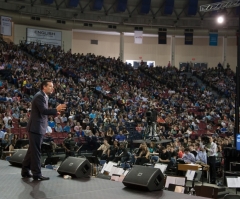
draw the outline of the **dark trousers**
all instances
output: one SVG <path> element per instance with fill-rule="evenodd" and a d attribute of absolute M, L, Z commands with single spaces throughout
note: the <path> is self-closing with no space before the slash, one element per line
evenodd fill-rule
<path fill-rule="evenodd" d="M 208 159 L 208 163 L 210 167 L 210 178 L 211 182 L 215 182 L 216 180 L 216 167 L 215 169 L 216 165 L 216 157 L 214 156 L 209 156 Z"/>
<path fill-rule="evenodd" d="M 32 175 L 38 177 L 42 175 L 41 172 L 41 147 L 43 140 L 43 135 L 41 134 L 29 133 L 29 147 L 26 155 L 23 162 L 22 167 L 22 173 L 28 173 L 31 169 Z"/>
<path fill-rule="evenodd" d="M 74 157 L 75 155 L 75 151 L 71 150 L 70 151 L 66 151 L 65 154 L 65 159 L 64 160 L 68 158 L 69 156 Z"/>
<path fill-rule="evenodd" d="M 108 158 L 107 154 L 102 154 L 100 159 L 103 160 L 107 160 Z"/>
<path fill-rule="evenodd" d="M 146 163 L 149 163 L 149 159 L 148 159 L 145 157 L 140 157 L 136 159 L 135 165 L 142 165 Z"/>
<path fill-rule="evenodd" d="M 122 163 L 126 163 L 124 162 L 128 161 L 129 157 L 128 156 L 125 156 L 121 157 L 115 157 L 113 160 L 113 162 L 117 162 L 120 161 Z"/>

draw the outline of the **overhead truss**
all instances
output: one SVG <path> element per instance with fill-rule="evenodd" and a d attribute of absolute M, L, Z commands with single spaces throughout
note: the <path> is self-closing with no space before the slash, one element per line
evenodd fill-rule
<path fill-rule="evenodd" d="M 200 12 L 206 12 L 215 11 L 223 9 L 231 8 L 240 6 L 240 0 L 230 0 L 228 1 L 224 1 L 216 3 L 209 4 L 203 5 L 200 6 Z"/>

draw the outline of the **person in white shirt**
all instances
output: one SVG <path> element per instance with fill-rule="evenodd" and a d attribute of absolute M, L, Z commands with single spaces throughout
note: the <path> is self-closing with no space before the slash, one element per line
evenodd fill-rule
<path fill-rule="evenodd" d="M 209 145 L 208 143 L 206 147 L 205 145 L 205 148 L 208 152 L 208 159 L 207 161 L 210 167 L 210 174 L 211 184 L 215 184 L 216 178 L 216 168 L 215 170 L 216 163 L 217 147 L 216 143 L 213 142 L 213 138 L 212 137 L 208 137 L 209 139 Z"/>
<path fill-rule="evenodd" d="M 4 116 L 3 120 L 6 126 L 8 124 L 8 120 L 12 120 L 12 116 L 11 118 L 10 113 L 6 113 L 5 118 Z"/>
<path fill-rule="evenodd" d="M 46 133 L 52 133 L 52 128 L 49 126 L 47 126 Z"/>

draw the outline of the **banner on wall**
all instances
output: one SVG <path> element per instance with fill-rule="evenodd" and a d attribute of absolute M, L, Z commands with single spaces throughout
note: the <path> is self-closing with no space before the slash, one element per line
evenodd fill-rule
<path fill-rule="evenodd" d="M 217 46 L 218 44 L 218 33 L 209 33 L 209 45 L 212 46 Z"/>
<path fill-rule="evenodd" d="M 158 44 L 167 44 L 167 33 L 165 32 L 158 32 Z"/>
<path fill-rule="evenodd" d="M 1 16 L 1 34 L 5 36 L 11 36 L 12 34 L 12 19 L 11 17 Z"/>
<path fill-rule="evenodd" d="M 185 33 L 185 45 L 193 45 L 193 33 Z"/>
<path fill-rule="evenodd" d="M 57 46 L 61 46 L 62 44 L 62 33 L 61 31 L 43 30 L 31 28 L 27 28 L 27 37 L 26 35 L 27 41 L 28 43 L 33 42 L 35 42 L 43 44 L 47 44 Z"/>
<path fill-rule="evenodd" d="M 142 44 L 143 38 L 143 31 L 135 31 L 134 34 L 134 43 L 137 44 Z"/>

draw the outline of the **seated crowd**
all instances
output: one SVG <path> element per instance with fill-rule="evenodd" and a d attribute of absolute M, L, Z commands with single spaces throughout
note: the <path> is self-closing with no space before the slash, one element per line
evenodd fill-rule
<path fill-rule="evenodd" d="M 1 77 L 0 84 L 0 138 L 4 146 L 4 150 L 13 150 L 18 139 L 25 139 L 27 135 L 26 128 L 31 109 L 31 100 L 33 96 L 39 89 L 40 82 L 45 79 L 51 79 L 54 84 L 54 92 L 49 98 L 49 107 L 54 107 L 58 104 L 67 103 L 67 110 L 59 115 L 50 117 L 45 140 L 53 145 L 53 151 L 58 147 L 62 147 L 71 154 L 72 149 L 68 148 L 67 140 L 77 141 L 79 147 L 83 144 L 90 150 L 103 150 L 102 159 L 120 162 L 130 161 L 135 164 L 144 164 L 150 162 L 161 162 L 170 165 L 175 165 L 176 159 L 181 158 L 186 162 L 201 162 L 206 163 L 205 157 L 206 151 L 201 146 L 201 138 L 203 134 L 212 137 L 215 143 L 217 143 L 220 157 L 223 147 L 231 145 L 233 141 L 234 119 L 234 98 L 235 84 L 233 72 L 229 67 L 225 69 L 218 67 L 201 71 L 201 79 L 209 84 L 208 88 L 185 73 L 172 66 L 164 67 L 147 67 L 143 62 L 137 70 L 118 59 L 90 54 L 73 54 L 70 50 L 66 52 L 59 47 L 34 43 L 23 43 L 19 45 L 7 44 L 1 40 L 0 45 L 0 73 Z M 147 127 L 147 118 L 146 113 L 152 106 L 157 112 L 156 131 L 152 132 L 159 139 L 169 139 L 173 141 L 166 146 L 142 143 L 137 151 L 131 155 L 126 149 L 126 143 L 136 139 L 141 139 L 145 136 Z M 225 96 L 219 96 L 212 92 L 211 87 L 218 88 Z"/>

